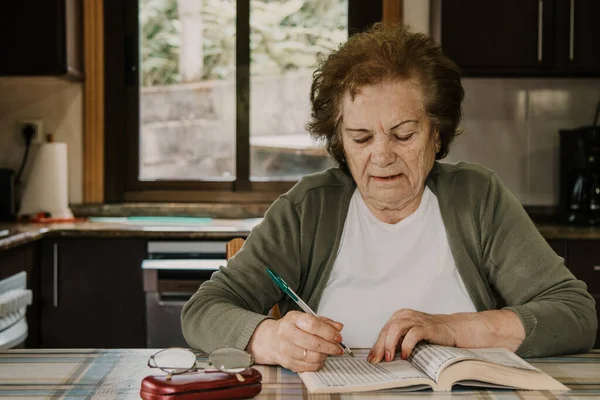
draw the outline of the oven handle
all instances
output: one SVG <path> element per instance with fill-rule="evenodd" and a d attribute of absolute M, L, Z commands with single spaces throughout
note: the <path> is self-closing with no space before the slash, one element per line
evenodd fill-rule
<path fill-rule="evenodd" d="M 182 300 L 165 300 L 159 299 L 157 302 L 160 307 L 182 307 L 187 303 L 187 299 L 186 301 Z M 190 296 L 186 297 L 189 299 Z"/>
<path fill-rule="evenodd" d="M 224 259 L 148 259 L 142 261 L 142 269 L 147 270 L 196 270 L 217 271 L 222 266 L 226 265 L 227 261 Z"/>
<path fill-rule="evenodd" d="M 188 301 L 192 294 L 173 294 L 165 296 L 158 292 L 146 292 L 146 302 L 157 305 L 160 307 L 181 307 Z"/>

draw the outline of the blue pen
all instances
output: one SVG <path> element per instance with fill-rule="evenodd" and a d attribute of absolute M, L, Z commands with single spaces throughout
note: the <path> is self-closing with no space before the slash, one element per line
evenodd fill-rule
<path fill-rule="evenodd" d="M 291 289 L 285 281 L 274 272 L 267 268 L 267 273 L 271 278 L 283 292 L 287 294 L 299 307 L 307 313 L 313 316 L 318 317 L 316 313 Z M 337 344 L 345 353 L 353 357 L 355 357 L 351 349 L 346 346 L 341 342 Z"/>

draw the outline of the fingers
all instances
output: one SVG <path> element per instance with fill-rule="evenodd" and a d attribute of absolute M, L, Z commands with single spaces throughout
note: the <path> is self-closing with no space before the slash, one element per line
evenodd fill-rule
<path fill-rule="evenodd" d="M 404 336 L 414 327 L 423 322 L 428 315 L 417 311 L 409 309 L 403 309 L 397 311 L 387 323 L 382 330 L 366 361 L 377 363 L 383 360 L 390 362 L 394 357 L 398 348 L 402 346 Z"/>
<path fill-rule="evenodd" d="M 333 327 L 338 331 L 338 332 L 342 330 L 344 325 L 342 323 L 329 319 L 330 318 L 320 316 L 319 318 Z"/>
<path fill-rule="evenodd" d="M 391 361 L 394 357 L 396 350 L 400 348 L 402 358 L 405 359 L 410 356 L 414 348 L 419 341 L 424 340 L 434 344 L 449 346 L 456 346 L 456 336 L 451 328 L 449 328 L 454 317 L 451 315 L 438 315 L 428 314 L 413 310 L 405 309 L 396 312 L 384 327 L 370 353 L 367 361 L 372 362 L 378 362 L 382 360 Z"/>
<path fill-rule="evenodd" d="M 276 363 L 295 372 L 316 371 L 320 369 L 329 355 L 337 355 L 342 351 L 337 344 L 341 337 L 337 329 L 341 324 L 331 320 L 326 320 L 303 313 L 293 311 L 288 313 L 281 319 L 277 321 L 277 332 L 272 344 L 278 348 Z"/>
<path fill-rule="evenodd" d="M 388 322 L 383 328 L 380 333 L 376 342 L 369 353 L 367 357 L 367 361 L 373 363 L 378 363 L 384 358 L 385 354 L 385 349 L 384 351 L 386 337 L 390 326 L 390 322 Z"/>
<path fill-rule="evenodd" d="M 299 347 L 291 344 L 290 349 L 292 356 L 290 360 L 288 360 L 287 365 L 283 365 L 283 366 L 296 372 L 315 371 L 319 370 L 323 365 L 328 355 L 308 350 L 305 353 L 305 349 Z"/>
<path fill-rule="evenodd" d="M 387 362 L 391 361 L 394 357 L 397 351 L 398 345 L 402 337 L 406 334 L 409 329 L 408 325 L 400 323 L 392 324 L 384 340 L 384 357 Z"/>
<path fill-rule="evenodd" d="M 323 367 L 324 363 L 316 364 L 312 364 L 304 362 L 298 361 L 294 361 L 288 365 L 282 365 L 283 367 L 291 370 L 298 373 L 303 372 L 312 372 L 320 370 Z"/>
<path fill-rule="evenodd" d="M 382 361 L 380 360 L 390 361 L 394 358 L 399 342 L 409 329 L 410 325 L 402 321 L 390 321 L 382 330 L 368 357 L 367 361 L 376 363 Z"/>
<path fill-rule="evenodd" d="M 293 343 L 298 346 L 309 351 L 323 354 L 325 358 L 328 355 L 342 355 L 343 351 L 338 345 L 324 340 L 314 335 L 309 334 L 305 333 L 302 333 L 295 336 L 292 340 Z"/>
<path fill-rule="evenodd" d="M 304 313 L 294 313 L 294 317 L 293 320 L 297 327 L 304 331 L 320 337 L 328 341 L 333 342 L 341 340 L 341 335 L 338 329 L 336 328 L 324 318 L 317 317 Z"/>
<path fill-rule="evenodd" d="M 283 367 L 291 370 L 298 373 L 301 372 L 312 372 L 320 370 L 323 366 L 325 362 L 317 363 L 311 363 L 293 359 L 286 365 L 282 364 Z"/>
<path fill-rule="evenodd" d="M 407 359 L 412 352 L 417 343 L 422 340 L 428 339 L 427 330 L 420 326 L 416 326 L 409 330 L 404 338 L 401 348 L 402 359 Z"/>
<path fill-rule="evenodd" d="M 316 352 L 311 350 L 307 350 L 298 346 L 293 345 L 293 358 L 298 361 L 304 362 L 310 364 L 320 364 L 324 363 L 327 358 L 327 354 Z"/>
<path fill-rule="evenodd" d="M 386 332 L 382 332 L 384 336 L 381 341 L 379 340 L 373 348 L 371 352 L 371 359 L 367 361 L 376 363 L 382 360 L 388 362 L 393 360 L 398 348 L 400 348 L 402 359 L 407 359 L 418 342 L 422 340 L 427 340 L 429 336 L 426 328 L 421 326 L 401 327 L 397 324 L 392 324 L 390 328 Z"/>
<path fill-rule="evenodd" d="M 303 313 L 298 313 L 293 320 L 294 324 L 300 329 L 295 331 L 292 340 L 295 345 L 305 349 L 331 355 L 338 355 L 343 353 L 342 349 L 336 344 L 342 341 L 342 336 L 333 326 L 319 318 Z"/>
<path fill-rule="evenodd" d="M 322 338 L 303 330 L 297 325 L 314 328 L 315 321 L 302 321 L 302 316 L 306 316 L 310 317 L 320 324 L 327 325 L 331 330 L 333 328 L 317 318 L 311 316 L 303 313 L 298 313 L 290 312 L 280 321 L 282 325 L 280 332 L 280 353 L 279 364 L 284 367 L 296 372 L 316 371 L 322 368 L 326 359 L 333 349 L 334 353 L 338 347 Z"/>
<path fill-rule="evenodd" d="M 343 350 L 336 344 L 339 342 L 331 342 L 320 337 L 302 330 L 303 329 L 297 329 L 297 330 L 290 332 L 289 340 L 295 345 L 303 349 L 307 349 L 309 351 L 323 354 L 324 358 L 328 355 L 339 355 L 343 354 Z"/>

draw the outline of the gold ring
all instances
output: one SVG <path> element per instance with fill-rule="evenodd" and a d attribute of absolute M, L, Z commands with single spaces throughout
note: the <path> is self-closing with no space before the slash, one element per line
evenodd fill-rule
<path fill-rule="evenodd" d="M 307 349 L 305 349 L 304 348 L 303 359 L 301 360 L 306 361 L 307 351 Z"/>

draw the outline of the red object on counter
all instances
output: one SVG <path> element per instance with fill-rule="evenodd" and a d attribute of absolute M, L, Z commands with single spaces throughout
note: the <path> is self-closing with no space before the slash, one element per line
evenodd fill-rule
<path fill-rule="evenodd" d="M 82 222 L 88 220 L 85 218 L 53 218 L 50 213 L 41 212 L 34 215 L 25 215 L 17 217 L 17 222 L 24 223 L 65 223 Z"/>

